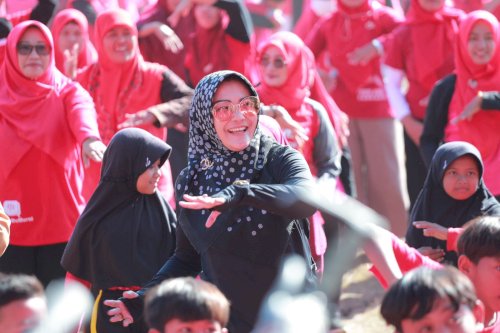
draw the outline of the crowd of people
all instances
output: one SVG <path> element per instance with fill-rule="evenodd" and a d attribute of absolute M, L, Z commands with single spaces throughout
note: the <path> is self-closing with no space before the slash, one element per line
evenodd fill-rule
<path fill-rule="evenodd" d="M 48 315 L 44 289 L 58 278 L 87 287 L 96 301 L 74 326 L 77 332 L 257 332 L 259 311 L 286 256 L 297 255 L 305 261 L 300 293 L 313 293 L 329 280 L 327 250 L 341 252 L 345 223 L 304 199 L 309 193 L 320 193 L 326 201 L 348 194 L 387 219 L 387 230 L 371 224 L 364 232 L 364 250 L 373 264 L 372 271 L 388 291 L 381 305 L 381 316 L 400 333 L 453 330 L 460 333 L 500 332 L 500 117 L 500 10 L 494 1 L 407 0 L 402 2 L 374 0 L 285 1 L 257 0 L 28 0 L 21 2 L 0 0 L 0 151 L 3 158 L 0 167 L 0 331 L 10 333 L 36 329 Z M 342 332 L 337 311 L 330 311 L 329 325 L 332 332 Z M 328 305 L 338 307 L 339 295 L 329 295 Z"/>

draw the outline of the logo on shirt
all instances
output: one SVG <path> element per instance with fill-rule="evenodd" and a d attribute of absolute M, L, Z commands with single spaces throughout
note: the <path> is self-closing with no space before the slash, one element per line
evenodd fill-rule
<path fill-rule="evenodd" d="M 22 217 L 21 214 L 21 205 L 19 201 L 15 200 L 5 200 L 3 203 L 4 208 L 5 212 L 10 218 L 12 223 L 22 223 L 31 222 L 35 221 L 33 216 L 27 217 Z"/>

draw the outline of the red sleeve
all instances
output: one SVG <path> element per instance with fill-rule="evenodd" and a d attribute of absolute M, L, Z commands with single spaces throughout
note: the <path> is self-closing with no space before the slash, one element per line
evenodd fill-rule
<path fill-rule="evenodd" d="M 392 235 L 391 241 L 395 257 L 401 271 L 404 274 L 413 269 L 422 266 L 426 266 L 435 269 L 443 268 L 441 264 L 423 255 L 416 249 L 410 246 L 396 236 Z M 371 266 L 370 270 L 375 276 L 383 287 L 386 288 L 389 286 L 379 271 L 375 266 Z"/>
<path fill-rule="evenodd" d="M 311 50 L 316 57 L 326 48 L 327 43 L 325 34 L 323 30 L 325 25 L 327 21 L 326 20 L 322 20 L 315 24 L 313 28 L 310 32 L 305 39 L 305 43 Z"/>
<path fill-rule="evenodd" d="M 90 282 L 83 279 L 77 277 L 69 272 L 66 273 L 65 282 L 66 284 L 70 282 L 77 282 L 81 284 L 87 288 L 88 289 L 92 288 L 91 287 L 91 283 Z"/>
<path fill-rule="evenodd" d="M 385 50 L 389 43 L 392 38 L 392 32 L 405 20 L 401 15 L 391 8 L 384 6 L 382 10 L 380 10 L 380 24 L 382 28 L 382 35 L 376 38 L 383 44 Z"/>
<path fill-rule="evenodd" d="M 385 52 L 384 63 L 389 66 L 397 69 L 404 70 L 405 66 L 405 61 L 403 52 L 404 48 L 404 38 L 401 38 L 405 35 L 401 29 L 397 29 L 387 41 L 384 45 Z"/>
<path fill-rule="evenodd" d="M 449 228 L 448 231 L 448 236 L 446 245 L 447 247 L 447 251 L 457 251 L 457 245 L 458 239 L 462 232 L 463 232 L 464 228 Z"/>
<path fill-rule="evenodd" d="M 64 100 L 67 117 L 71 130 L 77 141 L 81 144 L 88 138 L 92 137 L 100 139 L 100 136 L 97 123 L 97 117 L 95 107 L 92 98 L 85 89 L 83 89 L 77 82 L 71 82 L 65 90 L 64 95 Z"/>

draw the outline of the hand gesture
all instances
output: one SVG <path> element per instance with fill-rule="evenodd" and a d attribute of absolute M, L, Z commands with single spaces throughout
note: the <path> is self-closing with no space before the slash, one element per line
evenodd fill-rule
<path fill-rule="evenodd" d="M 223 204 L 227 201 L 223 198 L 214 198 L 209 196 L 205 194 L 201 196 L 192 196 L 184 193 L 183 197 L 184 201 L 179 201 L 179 205 L 184 208 L 191 209 L 197 209 L 195 210 L 203 209 L 209 209 Z M 219 211 L 212 211 L 207 220 L 205 226 L 209 229 L 215 222 L 220 213 Z"/>
<path fill-rule="evenodd" d="M 184 46 L 182 42 L 176 33 L 168 26 L 164 24 L 160 24 L 155 30 L 155 34 L 162 42 L 165 49 L 170 51 L 175 54 L 176 54 L 184 48 Z"/>
<path fill-rule="evenodd" d="M 378 51 L 376 47 L 370 42 L 358 48 L 347 54 L 348 62 L 351 65 L 355 66 L 360 65 L 362 66 L 368 64 L 374 57 L 378 56 Z"/>
<path fill-rule="evenodd" d="M 473 98 L 464 108 L 463 112 L 456 117 L 451 120 L 451 123 L 454 124 L 458 123 L 460 121 L 467 120 L 471 120 L 472 118 L 480 109 L 482 101 L 482 94 L 479 94 Z"/>
<path fill-rule="evenodd" d="M 153 124 L 156 119 L 156 118 L 152 112 L 148 109 L 131 114 L 125 114 L 125 116 L 126 120 L 118 125 L 118 129 L 122 129 L 122 128 L 138 126 L 145 124 Z"/>
<path fill-rule="evenodd" d="M 446 241 L 448 237 L 448 229 L 438 224 L 425 221 L 417 221 L 413 222 L 413 224 L 416 228 L 421 229 L 423 229 L 423 235 L 427 237 L 433 237 L 441 240 L 445 240 Z"/>
<path fill-rule="evenodd" d="M 68 77 L 72 79 L 75 79 L 76 77 L 78 66 L 79 44 L 75 44 L 71 49 L 64 50 L 63 54 L 64 56 L 64 74 Z"/>
<path fill-rule="evenodd" d="M 90 160 L 97 162 L 102 162 L 103 157 L 106 147 L 99 139 L 93 138 L 89 138 L 84 141 L 82 148 L 82 157 L 84 165 L 86 168 L 90 166 Z"/>
<path fill-rule="evenodd" d="M 106 313 L 110 316 L 110 322 L 122 322 L 122 327 L 127 327 L 134 322 L 133 318 L 132 316 L 123 302 L 119 300 L 105 300 L 103 304 L 110 307 L 113 308 Z M 133 291 L 126 291 L 123 293 L 123 297 L 129 299 L 133 299 L 139 297 L 137 293 Z"/>
<path fill-rule="evenodd" d="M 439 248 L 435 249 L 431 247 L 422 247 L 418 248 L 418 250 L 421 254 L 430 258 L 438 262 L 441 262 L 444 258 L 444 254 L 445 254 L 443 250 Z"/>
<path fill-rule="evenodd" d="M 278 123 L 285 133 L 292 139 L 297 143 L 299 151 L 301 150 L 304 144 L 309 138 L 306 134 L 305 130 L 298 122 L 293 119 L 285 108 L 279 105 L 271 105 L 267 106 L 272 112 L 272 116 Z"/>

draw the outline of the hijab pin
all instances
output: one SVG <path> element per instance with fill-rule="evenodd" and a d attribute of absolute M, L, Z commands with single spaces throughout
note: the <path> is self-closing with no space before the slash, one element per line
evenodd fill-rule
<path fill-rule="evenodd" d="M 469 87 L 473 89 L 475 89 L 476 88 L 478 84 L 477 80 L 471 79 L 469 79 L 468 82 Z"/>
<path fill-rule="evenodd" d="M 233 185 L 249 185 L 250 183 L 250 181 L 248 180 L 238 180 L 240 179 L 236 180 L 233 183 Z"/>
<path fill-rule="evenodd" d="M 443 168 L 441 169 L 445 170 L 447 167 L 447 161 L 445 160 L 443 164 Z"/>
<path fill-rule="evenodd" d="M 151 164 L 151 162 L 149 158 L 147 157 L 146 156 L 146 161 L 145 166 L 146 168 L 150 166 Z"/>
<path fill-rule="evenodd" d="M 205 157 L 205 158 L 202 159 L 200 165 L 201 163 L 201 168 L 202 170 L 206 170 L 210 168 L 214 165 L 214 162 L 209 160 L 209 159 Z"/>

